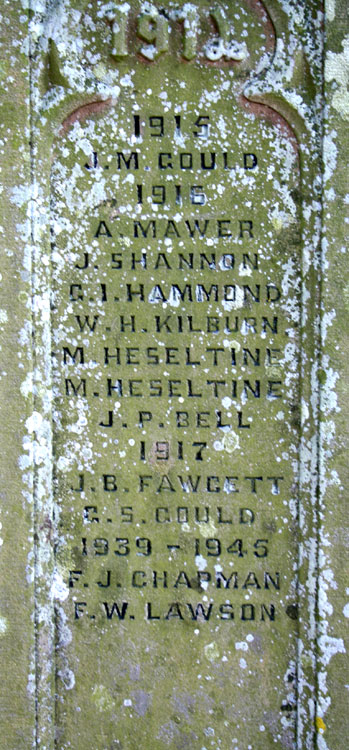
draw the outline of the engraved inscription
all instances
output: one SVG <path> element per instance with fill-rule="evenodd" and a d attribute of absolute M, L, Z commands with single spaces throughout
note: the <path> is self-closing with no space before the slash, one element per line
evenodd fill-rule
<path fill-rule="evenodd" d="M 71 636 L 58 653 L 58 676 L 68 668 L 76 673 L 78 699 L 84 702 L 79 680 L 85 671 L 97 669 L 118 713 L 119 738 L 127 734 L 129 718 L 122 711 L 129 694 L 128 674 L 141 662 L 143 690 L 150 691 L 157 716 L 153 728 L 147 729 L 138 714 L 139 730 L 155 748 L 162 748 L 169 704 L 162 700 L 162 685 L 168 665 L 185 692 L 192 690 L 192 681 L 219 681 L 213 704 L 223 712 L 209 720 L 228 741 L 232 710 L 222 704 L 237 678 L 226 666 L 235 643 L 256 644 L 249 656 L 263 681 L 263 659 L 273 663 L 285 680 L 278 690 L 266 684 L 267 704 L 280 711 L 280 692 L 291 707 L 279 730 L 292 737 L 294 723 L 289 673 L 296 657 L 297 613 L 297 485 L 299 430 L 299 252 L 298 157 L 292 144 L 279 127 L 244 110 L 231 74 L 216 67 L 201 70 L 198 90 L 190 90 L 190 73 L 183 72 L 184 87 L 166 71 L 166 86 L 159 79 L 136 89 L 123 87 L 118 102 L 98 117 L 76 120 L 57 137 L 52 170 L 52 349 L 55 395 L 54 427 L 57 536 L 56 563 L 67 591 L 56 616 L 70 628 Z M 136 34 L 155 50 L 152 59 L 168 49 L 169 21 L 156 10 L 139 16 Z M 128 54 L 123 9 L 113 11 L 113 53 L 117 60 Z M 217 8 L 210 15 L 222 37 L 205 53 L 210 60 L 227 56 L 227 30 L 223 12 Z M 57 679 L 58 711 L 63 724 L 71 699 Z M 240 717 L 253 693 L 247 670 L 237 711 Z M 184 38 L 184 57 L 191 60 L 197 42 Z M 204 723 L 207 707 L 195 699 L 194 715 Z M 78 719 L 75 749 L 82 746 L 85 731 Z M 106 736 L 112 737 L 113 710 L 106 720 Z M 116 685 L 115 669 L 127 677 L 125 684 Z M 253 749 L 265 747 L 259 738 Z"/>

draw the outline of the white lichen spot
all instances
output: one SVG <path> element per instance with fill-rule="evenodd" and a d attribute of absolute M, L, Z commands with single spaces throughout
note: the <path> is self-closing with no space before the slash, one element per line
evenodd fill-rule
<path fill-rule="evenodd" d="M 5 617 L 1 616 L 0 617 L 0 636 L 4 636 L 6 634 L 8 627 L 7 619 Z"/>
<path fill-rule="evenodd" d="M 20 391 L 22 395 L 26 398 L 32 394 L 33 392 L 33 372 L 28 372 L 24 380 L 21 384 L 20 387 Z"/>
<path fill-rule="evenodd" d="M 338 150 L 335 142 L 336 134 L 334 130 L 324 136 L 323 142 L 323 146 L 324 174 L 324 181 L 326 182 L 331 179 L 336 169 L 337 165 L 337 156 Z"/>
<path fill-rule="evenodd" d="M 240 641 L 242 642 L 236 642 L 235 645 L 235 649 L 238 650 L 248 651 L 248 644 L 244 641 Z"/>
<path fill-rule="evenodd" d="M 200 528 L 200 533 L 203 538 L 214 537 L 217 530 L 212 520 L 209 523 L 201 525 L 204 527 Z"/>
<path fill-rule="evenodd" d="M 232 453 L 239 448 L 239 438 L 238 434 L 231 430 L 225 434 L 222 441 L 222 445 L 223 449 L 228 453 Z"/>
<path fill-rule="evenodd" d="M 325 64 L 325 78 L 327 82 L 335 81 L 338 86 L 332 97 L 332 104 L 335 110 L 345 119 L 349 119 L 349 92 L 348 88 L 349 82 L 349 34 L 342 41 L 343 53 L 328 52 L 327 58 Z"/>
<path fill-rule="evenodd" d="M 346 653 L 344 643 L 342 638 L 337 638 L 325 635 L 319 637 L 319 644 L 321 652 L 320 661 L 325 666 L 329 663 L 333 656 L 339 653 Z"/>
<path fill-rule="evenodd" d="M 335 12 L 336 0 L 326 0 L 325 5 L 326 11 L 326 15 L 329 21 L 333 21 L 335 18 Z"/>
<path fill-rule="evenodd" d="M 41 414 L 39 413 L 40 412 L 34 411 L 30 417 L 26 420 L 26 427 L 29 433 L 32 433 L 39 430 L 42 424 L 43 419 Z"/>
<path fill-rule="evenodd" d="M 215 661 L 219 659 L 220 655 L 219 649 L 216 643 L 215 642 L 211 642 L 204 647 L 204 651 L 206 658 L 210 661 Z"/>
<path fill-rule="evenodd" d="M 52 597 L 61 601 L 63 601 L 68 597 L 69 593 L 69 589 L 63 579 L 62 575 L 56 570 L 54 573 L 52 583 L 51 589 Z"/>
<path fill-rule="evenodd" d="M 223 450 L 223 446 L 222 441 L 216 440 L 213 444 L 213 449 L 218 452 L 222 451 Z"/>
<path fill-rule="evenodd" d="M 95 685 L 92 691 L 93 700 L 97 708 L 101 712 L 110 711 L 115 707 L 115 703 L 111 696 L 109 691 L 106 686 L 101 684 L 99 685 Z"/>
<path fill-rule="evenodd" d="M 64 669 L 58 671 L 58 675 L 67 690 L 70 690 L 74 688 L 75 684 L 75 677 L 73 672 L 68 667 Z"/>
<path fill-rule="evenodd" d="M 195 563 L 199 571 L 204 571 L 207 566 L 207 562 L 203 556 L 201 555 L 197 555 L 195 558 Z"/>

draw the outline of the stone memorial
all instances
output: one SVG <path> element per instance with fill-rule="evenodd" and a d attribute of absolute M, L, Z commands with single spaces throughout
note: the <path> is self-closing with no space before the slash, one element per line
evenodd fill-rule
<path fill-rule="evenodd" d="M 349 64 L 344 1 L 264 0 L 174 2 L 2 1 L 3 149 L 2 386 L 3 466 L 0 633 L 4 669 L 2 735 L 9 750 L 148 750 L 229 750 L 345 750 L 346 645 L 344 627 L 349 611 L 344 573 L 346 449 L 347 441 L 345 355 L 349 286 L 345 255 L 346 165 L 344 151 L 347 124 Z"/>

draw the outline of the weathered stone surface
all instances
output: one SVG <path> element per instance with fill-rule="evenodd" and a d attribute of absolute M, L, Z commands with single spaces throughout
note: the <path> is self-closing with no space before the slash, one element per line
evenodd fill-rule
<path fill-rule="evenodd" d="M 1 153 L 1 301 L 0 305 L 1 345 L 1 441 L 0 464 L 1 468 L 0 559 L 1 573 L 0 632 L 1 667 L 2 675 L 0 682 L 1 726 L 2 745 L 10 748 L 31 746 L 35 725 L 34 631 L 33 622 L 34 611 L 33 580 L 33 527 L 30 461 L 19 461 L 23 451 L 22 439 L 28 439 L 26 423 L 33 410 L 31 380 L 32 368 L 31 321 L 30 227 L 27 210 L 30 195 L 29 100 L 29 77 L 27 47 L 28 33 L 27 14 L 23 13 L 22 4 L 16 1 L 2 4 L 0 31 L 1 57 L 1 122 L 0 127 Z"/>
<path fill-rule="evenodd" d="M 346 289 L 341 205 L 345 205 L 346 173 L 340 157 L 348 111 L 346 39 L 342 45 L 340 3 L 329 3 L 325 16 L 329 47 L 323 50 L 324 20 L 320 2 L 241 2 L 234 4 L 147 4 L 59 3 L 51 8 L 37 2 L 21 13 L 15 6 L 14 41 L 5 40 L 18 58 L 18 91 L 23 93 L 23 109 L 5 100 L 5 216 L 9 216 L 4 255 L 4 423 L 15 428 L 5 442 L 4 544 L 1 551 L 5 600 L 0 622 L 6 665 L 19 640 L 24 645 L 15 670 L 17 700 L 3 722 L 6 747 L 112 750 L 139 746 L 161 748 L 345 748 L 338 727 L 345 689 L 343 624 L 347 615 L 342 568 L 344 541 L 342 498 L 345 470 L 345 343 Z M 14 573 L 11 564 L 16 543 L 19 550 Z M 16 128 L 6 133 L 13 110 Z"/>

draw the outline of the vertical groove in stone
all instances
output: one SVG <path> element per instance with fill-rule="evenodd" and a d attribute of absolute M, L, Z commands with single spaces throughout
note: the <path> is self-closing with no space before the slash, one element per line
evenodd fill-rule
<path fill-rule="evenodd" d="M 49 217 L 47 198 L 43 192 L 50 139 L 42 149 L 40 117 L 41 97 L 35 77 L 35 70 L 39 60 L 38 40 L 34 38 L 35 28 L 34 22 L 40 23 L 44 20 L 31 0 L 29 6 L 30 113 L 31 197 L 30 219 L 31 223 L 32 271 L 32 330 L 34 414 L 40 417 L 35 435 L 33 455 L 34 465 L 33 501 L 34 505 L 34 578 L 35 604 L 34 619 L 35 641 L 35 747 L 41 750 L 53 750 L 55 729 L 54 712 L 54 653 L 54 593 L 52 588 L 54 581 L 54 534 L 52 492 L 52 457 L 51 422 L 52 418 L 50 318 L 50 282 L 49 263 L 42 262 L 51 254 L 47 241 L 47 232 L 43 231 L 42 218 L 44 213 L 47 228 Z M 45 16 L 50 10 L 46 7 Z"/>

